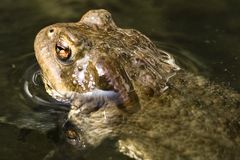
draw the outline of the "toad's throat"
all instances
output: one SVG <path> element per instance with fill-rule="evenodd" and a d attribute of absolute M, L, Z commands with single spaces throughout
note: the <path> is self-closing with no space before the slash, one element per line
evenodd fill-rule
<path fill-rule="evenodd" d="M 118 103 L 129 104 L 130 101 L 132 101 L 133 93 L 136 96 L 132 83 L 126 72 L 122 66 L 117 64 L 108 58 L 106 57 L 101 57 L 99 58 L 95 61 L 89 60 L 89 59 L 85 57 L 80 61 L 77 62 L 77 66 L 75 70 L 74 71 L 73 78 L 73 82 L 78 93 L 80 94 L 89 93 L 93 93 L 92 96 L 98 96 L 107 97 L 111 99 L 112 99 L 112 94 L 114 98 L 118 97 Z M 79 65 L 81 68 L 81 70 L 79 70 Z"/>
<path fill-rule="evenodd" d="M 47 93 L 53 98 L 58 101 L 63 103 L 70 104 L 71 102 L 72 96 L 73 98 L 73 93 L 71 92 L 62 91 L 55 89 L 51 83 L 45 78 L 42 77 L 45 87 Z"/>
<path fill-rule="evenodd" d="M 125 93 L 125 89 L 117 89 L 120 85 L 116 85 L 116 81 L 115 81 L 111 78 L 109 76 L 105 76 L 104 83 L 108 83 L 109 88 L 108 89 L 99 87 L 100 88 L 92 88 L 91 90 L 82 92 L 74 91 L 68 91 L 58 90 L 55 88 L 53 86 L 46 78 L 43 78 L 43 79 L 45 86 L 46 92 L 52 97 L 56 100 L 63 103 L 70 104 L 77 99 L 86 100 L 97 101 L 99 105 L 103 104 L 107 101 L 111 101 L 115 103 L 115 104 L 119 106 L 124 105 L 128 105 L 131 97 L 132 93 Z"/>

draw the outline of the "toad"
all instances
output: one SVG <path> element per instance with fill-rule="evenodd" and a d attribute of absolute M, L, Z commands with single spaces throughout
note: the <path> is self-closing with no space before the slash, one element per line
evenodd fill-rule
<path fill-rule="evenodd" d="M 226 87 L 214 84 L 202 77 L 181 70 L 175 61 L 172 55 L 160 49 L 148 38 L 137 30 L 131 29 L 124 29 L 117 27 L 108 11 L 101 9 L 88 11 L 77 23 L 59 23 L 45 27 L 37 34 L 34 45 L 36 57 L 41 69 L 46 90 L 54 99 L 71 105 L 64 131 L 68 142 L 80 148 L 99 145 L 106 139 L 117 139 L 116 148 L 124 154 L 136 159 L 233 159 L 240 156 L 240 123 L 239 94 Z"/>

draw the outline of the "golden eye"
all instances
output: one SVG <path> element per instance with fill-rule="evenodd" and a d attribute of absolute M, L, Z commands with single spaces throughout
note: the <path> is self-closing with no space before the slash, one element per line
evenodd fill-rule
<path fill-rule="evenodd" d="M 64 62 L 65 62 L 70 59 L 72 52 L 71 54 L 71 49 L 67 46 L 64 45 L 60 43 L 57 43 L 56 46 L 56 54 L 58 59 Z"/>
<path fill-rule="evenodd" d="M 65 132 L 65 136 L 69 139 L 74 139 L 78 138 L 78 133 L 77 135 L 76 131 L 72 130 L 68 130 Z"/>

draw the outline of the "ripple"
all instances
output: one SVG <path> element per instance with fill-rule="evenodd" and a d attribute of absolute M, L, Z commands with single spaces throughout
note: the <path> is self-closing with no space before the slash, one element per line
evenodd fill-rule
<path fill-rule="evenodd" d="M 67 111 L 69 110 L 69 106 L 70 104 L 57 101 L 49 96 L 50 95 L 47 95 L 45 90 L 44 85 L 42 81 L 42 75 L 39 67 L 36 62 L 26 70 L 24 74 L 24 81 L 23 86 L 24 92 L 28 99 L 29 99 L 33 102 L 41 106 L 42 107 L 37 109 L 49 109 L 57 111 Z"/>

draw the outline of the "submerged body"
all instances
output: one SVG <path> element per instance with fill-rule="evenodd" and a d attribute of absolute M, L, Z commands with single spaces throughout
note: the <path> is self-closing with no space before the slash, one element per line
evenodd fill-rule
<path fill-rule="evenodd" d="M 71 103 L 71 108 L 68 114 L 68 119 L 64 129 L 69 142 L 81 148 L 99 145 L 105 138 L 116 138 L 119 151 L 135 159 L 233 159 L 239 157 L 240 148 L 239 143 L 240 139 L 238 134 L 240 130 L 240 109 L 238 108 L 240 95 L 226 88 L 212 84 L 203 78 L 181 71 L 170 54 L 158 49 L 147 37 L 135 30 L 118 28 L 113 21 L 109 12 L 105 10 L 92 10 L 85 14 L 78 23 L 62 23 L 49 26 L 40 31 L 35 40 L 35 51 L 37 59 L 42 70 L 43 78 L 47 92 L 56 99 L 63 102 Z"/>

